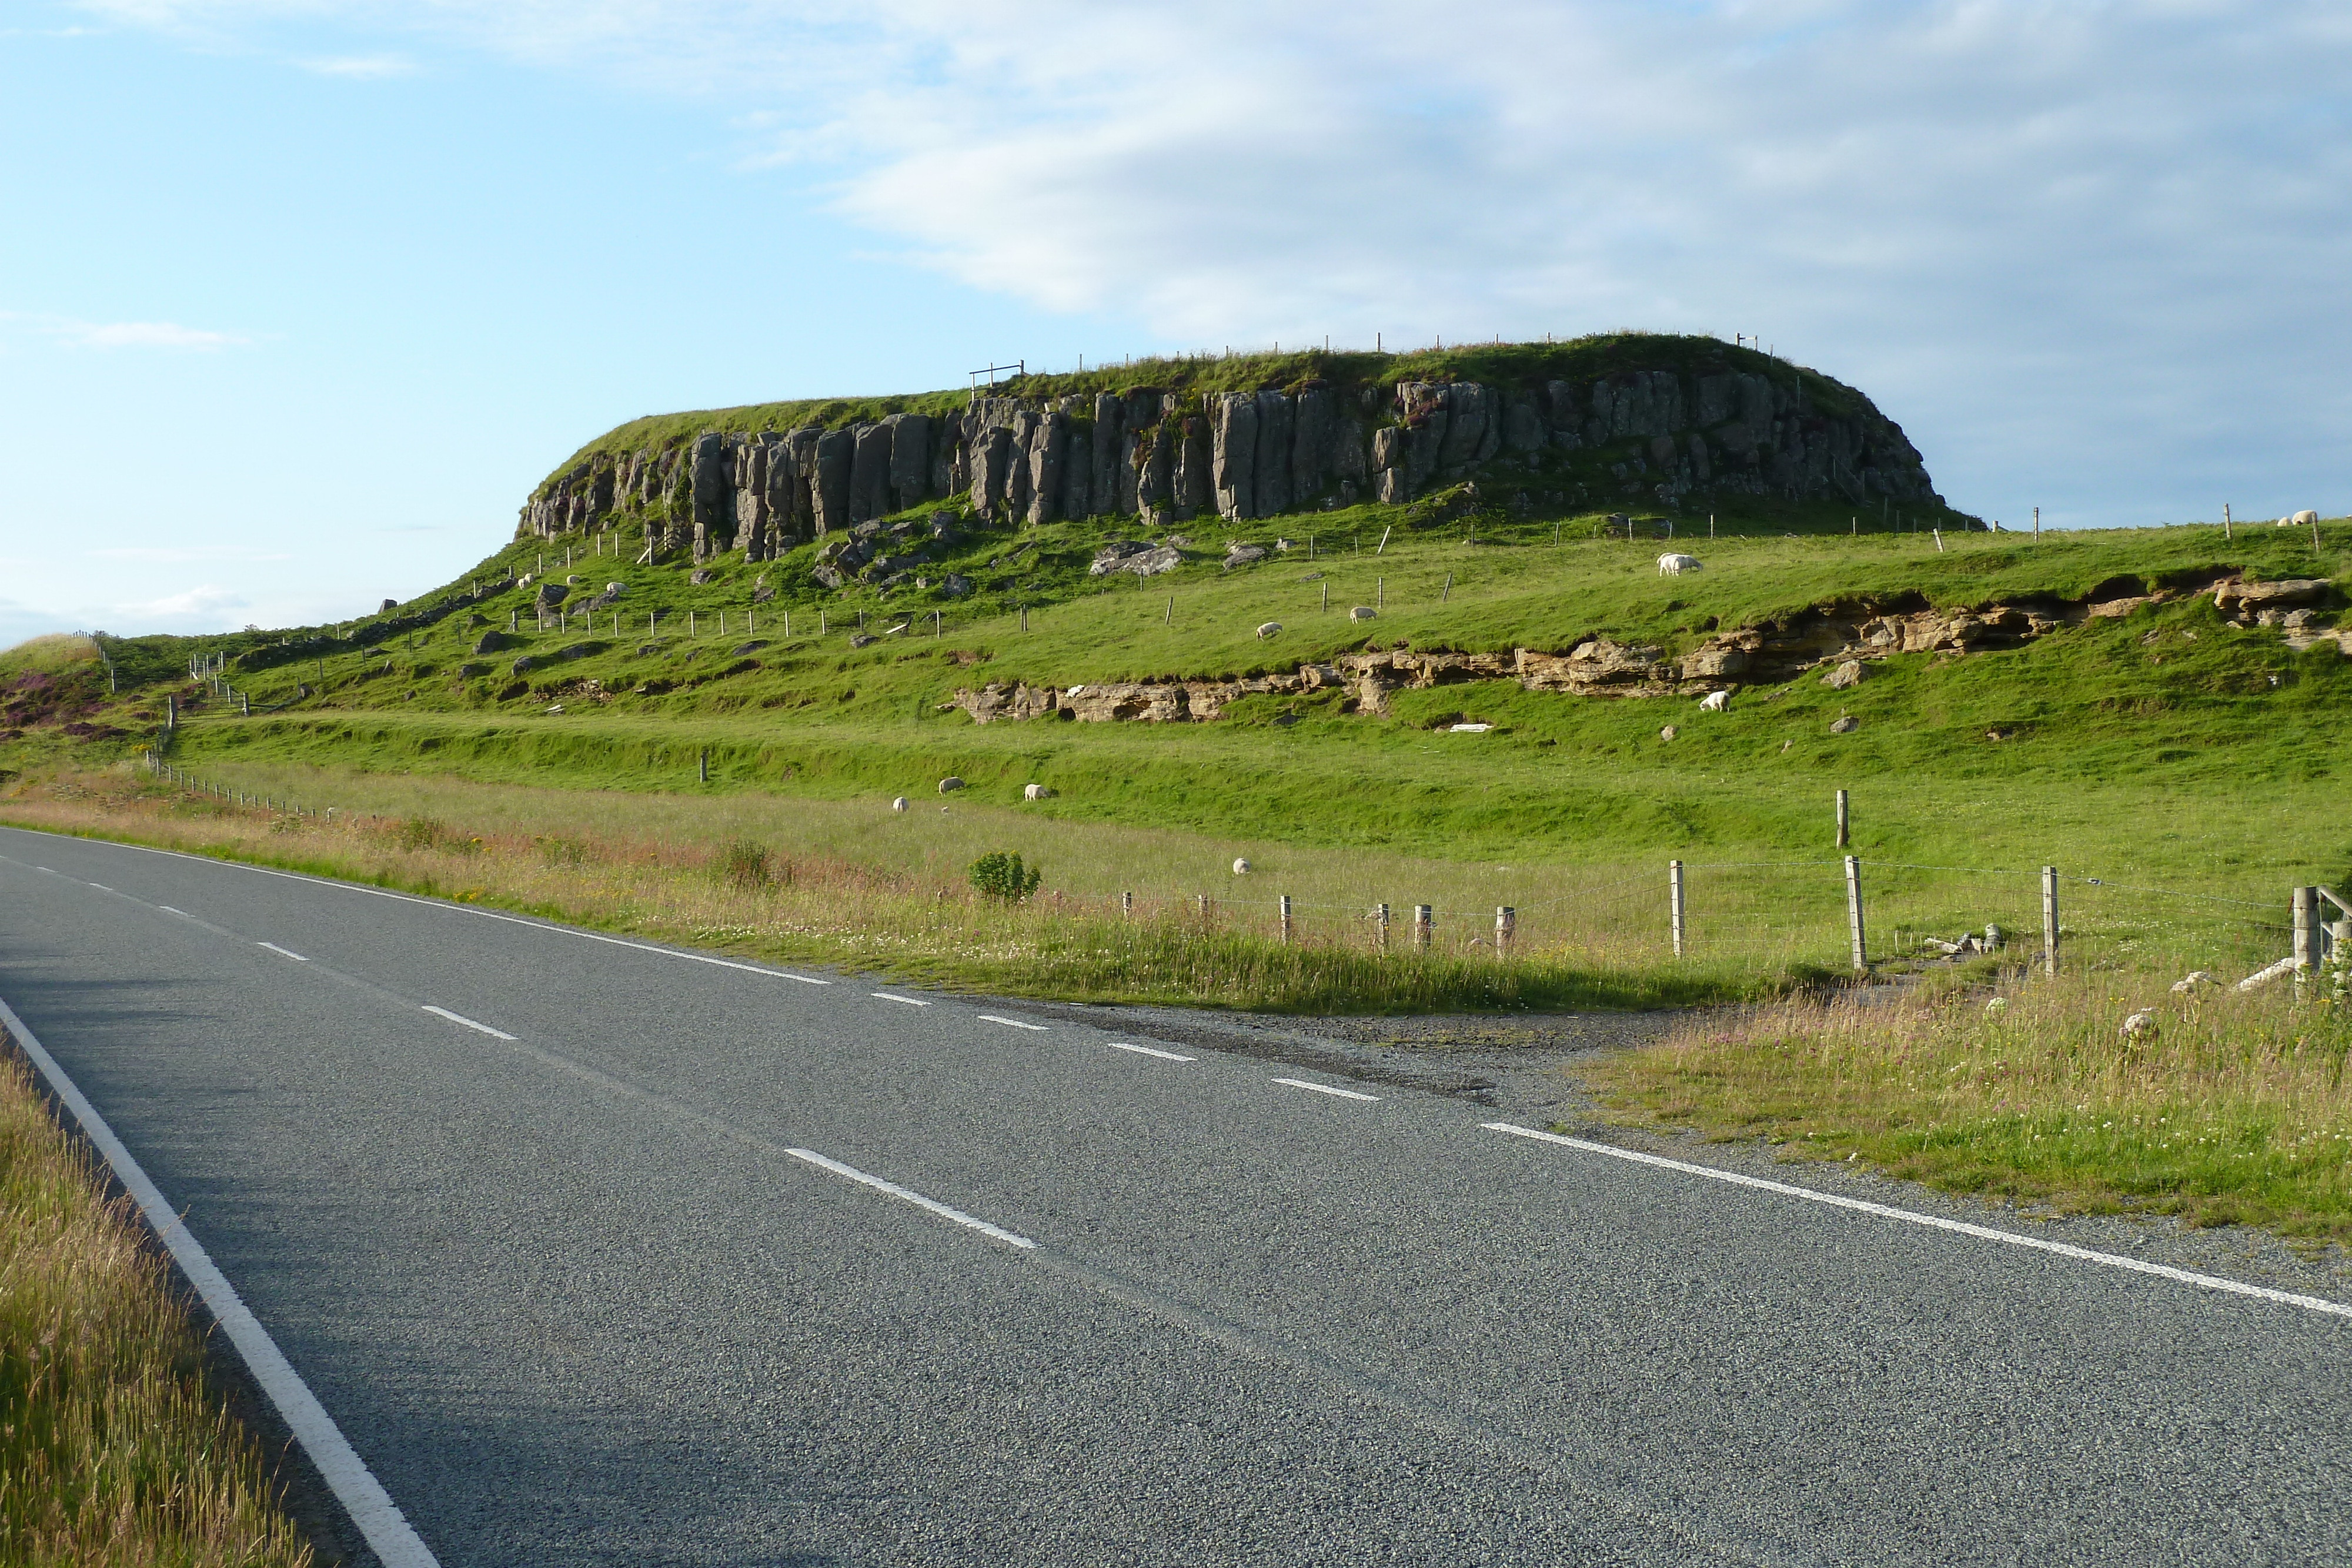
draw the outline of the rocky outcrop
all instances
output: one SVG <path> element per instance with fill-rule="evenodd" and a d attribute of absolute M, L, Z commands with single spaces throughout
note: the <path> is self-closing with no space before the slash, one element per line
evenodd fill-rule
<path fill-rule="evenodd" d="M 1290 673 L 1244 677 L 1079 685 L 1063 688 L 1021 685 L 958 691 L 947 706 L 963 708 L 978 723 L 1050 716 L 1082 721 L 1199 722 L 1216 719 L 1226 704 L 1246 695 L 1339 693 L 1354 712 L 1386 714 L 1396 691 L 1508 679 L 1525 689 L 1594 698 L 1695 696 L 1760 684 L 1778 684 L 1828 665 L 1828 683 L 1841 689 L 1859 684 L 1868 664 L 1898 653 L 1925 653 L 1960 656 L 2021 645 L 2062 630 L 2182 597 L 2183 591 L 2136 591 L 2137 583 L 2116 583 L 2078 600 L 2046 599 L 1937 611 L 1912 599 L 1883 605 L 1862 602 L 1820 606 L 1759 626 L 1720 634 L 1675 658 L 1658 646 L 1623 643 L 1600 633 L 1581 638 L 1563 652 L 1517 648 L 1507 653 L 1375 650 L 1300 665 Z M 2195 589 L 2239 604 L 2289 600 L 2305 607 L 2327 601 L 2330 584 L 2249 585 L 2279 591 L 2233 594 L 2231 582 Z M 2285 629 L 2298 648 L 2332 640 L 2352 653 L 2352 635 L 2297 623 Z"/>
<path fill-rule="evenodd" d="M 1685 369 L 1628 369 L 1595 378 L 1519 385 L 1413 381 L 1342 385 L 1314 378 L 1254 390 L 1183 393 L 1147 386 L 1047 398 L 976 392 L 959 411 L 746 434 L 707 432 L 651 449 L 593 454 L 547 481 L 523 507 L 519 533 L 549 537 L 585 529 L 635 528 L 656 551 L 690 548 L 698 560 L 731 549 L 756 560 L 880 517 L 956 497 L 988 521 L 1031 524 L 1077 517 L 1134 517 L 1150 528 L 1212 511 L 1234 521 L 1372 499 L 1399 504 L 1469 477 L 1504 477 L 1579 503 L 1628 496 L 1670 507 L 1719 494 L 1772 495 L 1871 506 L 1940 506 L 1918 452 L 1860 394 L 1761 355 L 1710 346 Z"/>

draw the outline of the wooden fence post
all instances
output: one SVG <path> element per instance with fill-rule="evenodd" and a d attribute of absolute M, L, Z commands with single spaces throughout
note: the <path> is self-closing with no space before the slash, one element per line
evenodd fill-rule
<path fill-rule="evenodd" d="M 1670 862 L 1670 924 L 1673 955 L 1678 959 L 1685 956 L 1686 931 L 1684 862 L 1677 859 Z"/>
<path fill-rule="evenodd" d="M 1414 909 L 1413 932 L 1414 947 L 1418 951 L 1427 951 L 1431 946 L 1433 924 L 1433 914 L 1432 906 L 1425 904 L 1415 904 Z"/>
<path fill-rule="evenodd" d="M 2060 971 L 2060 940 L 2057 869 L 2046 864 L 2042 870 L 2045 971 L 2053 978 Z"/>
<path fill-rule="evenodd" d="M 1859 976 L 1866 972 L 1866 943 L 1860 874 L 1859 858 L 1848 854 L 1843 860 L 1849 908 L 1852 968 Z"/>
<path fill-rule="evenodd" d="M 1202 894 L 1197 895 L 1197 911 L 1200 921 L 1205 926 L 1209 920 L 1210 907 L 1210 900 L 1209 895 Z"/>
<path fill-rule="evenodd" d="M 1293 903 L 1291 895 L 1286 894 L 1279 896 L 1279 941 L 1284 946 L 1290 945 L 1293 936 Z"/>
<path fill-rule="evenodd" d="M 707 784 L 709 779 L 707 749 L 698 752 L 698 781 Z"/>
<path fill-rule="evenodd" d="M 1120 895 L 1120 902 L 1123 918 L 1131 920 L 1134 908 L 1134 896 L 1131 891 L 1123 891 Z"/>
<path fill-rule="evenodd" d="M 1375 905 L 1374 917 L 1376 922 L 1378 948 L 1382 952 L 1386 952 L 1390 945 L 1391 909 L 1389 904 L 1381 903 Z"/>
<path fill-rule="evenodd" d="M 2292 956 L 2298 982 L 2317 967 L 2317 914 L 2318 895 L 2315 887 L 2297 886 L 2291 891 Z"/>
<path fill-rule="evenodd" d="M 1507 956 L 1515 942 L 1516 929 L 1516 913 L 1515 906 L 1497 906 L 1496 920 L 1495 946 L 1497 957 Z"/>
<path fill-rule="evenodd" d="M 1850 804 L 1849 790 L 1840 788 L 1835 793 L 1835 847 L 1843 851 L 1850 846 Z"/>

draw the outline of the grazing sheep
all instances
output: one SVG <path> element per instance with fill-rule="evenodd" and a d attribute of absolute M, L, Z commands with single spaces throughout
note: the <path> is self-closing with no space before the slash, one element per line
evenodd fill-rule
<path fill-rule="evenodd" d="M 2315 526 L 2319 520 L 2319 514 L 2315 509 L 2304 509 L 2294 513 L 2286 520 L 2294 526 Z"/>
<path fill-rule="evenodd" d="M 1056 792 L 1051 788 L 1043 784 L 1032 782 L 1024 786 L 1024 799 L 1027 800 L 1040 800 L 1053 798 Z"/>
<path fill-rule="evenodd" d="M 1350 622 L 1367 622 L 1378 618 L 1375 608 L 1359 605 L 1351 608 L 1349 612 Z"/>
<path fill-rule="evenodd" d="M 1725 712 L 1732 693 L 1727 689 L 1714 691 L 1703 698 L 1699 706 L 1704 712 Z"/>
<path fill-rule="evenodd" d="M 1251 869 L 1251 863 L 1244 858 L 1236 858 L 1233 863 L 1233 873 L 1236 875 L 1247 874 Z"/>
<path fill-rule="evenodd" d="M 1255 635 L 1261 640 L 1270 639 L 1279 634 L 1284 629 L 1279 622 L 1269 622 L 1260 624 L 1256 629 Z"/>
<path fill-rule="evenodd" d="M 1679 552 L 1668 552 L 1658 557 L 1658 575 L 1679 575 L 1685 572 L 1703 570 L 1703 564 L 1697 558 Z"/>
<path fill-rule="evenodd" d="M 909 800 L 904 796 L 895 797 L 891 804 L 891 809 L 896 812 L 907 812 L 909 809 Z"/>

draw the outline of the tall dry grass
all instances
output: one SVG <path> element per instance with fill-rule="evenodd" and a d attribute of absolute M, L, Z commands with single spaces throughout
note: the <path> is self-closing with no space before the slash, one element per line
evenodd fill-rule
<path fill-rule="evenodd" d="M 2137 1210 L 2178 1214 L 2193 1224 L 2258 1223 L 2294 1235 L 2352 1239 L 2352 1087 L 2345 1082 L 2352 1013 L 2322 982 L 2299 994 L 2286 980 L 2250 994 L 2210 985 L 2176 995 L 2158 974 L 2097 970 L 2047 978 L 2009 975 L 1995 998 L 1959 986 L 1928 1000 L 1882 1005 L 1800 999 L 1691 1023 L 1651 1048 L 1591 1066 L 1582 1076 L 1612 1105 L 1723 1138 L 1762 1137 L 1800 1156 L 1864 1158 L 1893 1174 L 1945 1188 L 2042 1202 L 2074 1211 Z"/>
<path fill-rule="evenodd" d="M 205 1381 L 202 1345 L 126 1201 L 108 1202 L 90 1160 L 56 1127 L 22 1063 L 0 1058 L 0 1560 L 14 1563 L 303 1568 L 312 1554 L 275 1505 L 258 1451 Z"/>
<path fill-rule="evenodd" d="M 478 817 L 457 814 L 475 799 L 472 785 L 424 798 L 441 814 L 320 819 L 271 813 L 184 794 L 125 770 L 22 782 L 0 796 L 0 821 L 289 866 L 649 936 L 791 961 L 840 963 L 943 984 L 1081 999 L 1170 1002 L 1318 1012 L 1386 1012 L 1662 1005 L 1766 992 L 1779 982 L 1742 963 L 1661 968 L 1580 936 L 1544 943 L 1539 930 L 1507 958 L 1493 946 L 1491 923 L 1466 933 L 1448 926 L 1426 952 L 1412 949 L 1408 907 L 1397 907 L 1386 946 L 1360 911 L 1335 921 L 1301 920 L 1290 943 L 1279 942 L 1271 904 L 1147 897 L 1129 918 L 1114 894 L 1051 887 L 1018 904 L 981 896 L 953 855 L 988 837 L 970 829 L 966 845 L 883 863 L 819 848 L 803 824 L 720 808 L 686 821 L 658 799 L 642 811 L 549 790 L 531 814 L 509 799 Z M 1069 863 L 1048 847 L 1048 866 Z"/>

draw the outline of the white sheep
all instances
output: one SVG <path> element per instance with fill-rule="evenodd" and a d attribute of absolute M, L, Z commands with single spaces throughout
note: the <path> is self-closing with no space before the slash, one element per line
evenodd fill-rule
<path fill-rule="evenodd" d="M 2294 513 L 2286 520 L 2294 526 L 2314 526 L 2319 521 L 2318 513 L 2313 509 L 2304 509 Z"/>
<path fill-rule="evenodd" d="M 1279 634 L 1284 629 L 1279 622 L 1269 622 L 1260 624 L 1256 629 L 1256 636 L 1262 640 L 1270 639 Z"/>
<path fill-rule="evenodd" d="M 1033 782 L 1024 785 L 1024 799 L 1027 800 L 1040 800 L 1053 798 L 1056 792 L 1050 787 Z"/>
<path fill-rule="evenodd" d="M 1697 558 L 1679 552 L 1667 552 L 1658 557 L 1658 571 L 1660 576 L 1679 575 L 1685 572 L 1703 570 L 1703 564 Z"/>
<path fill-rule="evenodd" d="M 1699 706 L 1704 712 L 1725 712 L 1732 694 L 1728 689 L 1714 691 L 1703 698 Z"/>

